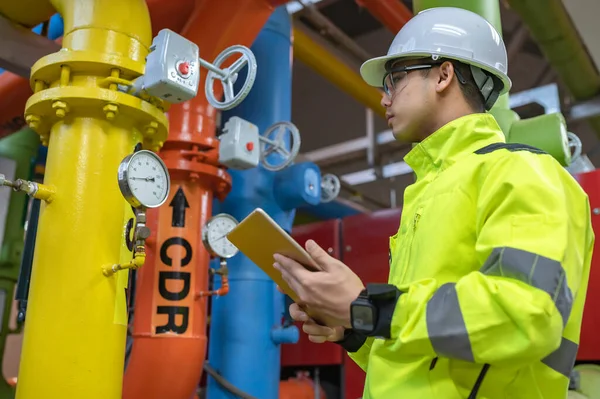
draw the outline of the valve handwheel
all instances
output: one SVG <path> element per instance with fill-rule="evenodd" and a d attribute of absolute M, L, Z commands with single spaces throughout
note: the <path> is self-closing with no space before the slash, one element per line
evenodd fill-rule
<path fill-rule="evenodd" d="M 301 143 L 299 130 L 293 123 L 284 121 L 276 123 L 269 127 L 265 133 L 259 137 L 261 143 L 260 156 L 263 167 L 268 170 L 275 171 L 281 170 L 291 164 L 299 152 Z M 275 153 L 279 154 L 279 160 L 273 162 L 272 158 L 268 160 L 269 155 Z M 286 141 L 289 134 L 289 151 Z"/>
<path fill-rule="evenodd" d="M 321 185 L 321 202 L 325 203 L 330 202 L 337 198 L 341 189 L 341 184 L 338 177 L 332 174 L 326 174 L 322 176 Z"/>
<path fill-rule="evenodd" d="M 568 142 L 569 147 L 571 151 L 571 160 L 573 161 L 580 157 L 582 152 L 582 143 L 579 137 L 575 134 L 571 132 L 567 132 Z"/>
<path fill-rule="evenodd" d="M 250 49 L 241 45 L 235 45 L 228 48 L 219 54 L 212 64 L 200 59 L 200 64 L 209 70 L 206 77 L 205 90 L 205 94 L 208 101 L 214 108 L 221 110 L 228 110 L 233 108 L 240 104 L 250 92 L 256 77 L 257 69 L 257 65 L 255 57 Z M 248 71 L 245 82 L 240 90 L 236 95 L 234 92 L 234 84 L 237 79 L 239 73 L 245 65 L 248 65 Z M 215 96 L 214 91 L 214 87 L 215 80 L 220 80 L 223 86 L 224 101 L 219 101 Z M 220 67 L 226 59 L 238 53 L 242 55 L 229 67 L 222 70 Z"/>

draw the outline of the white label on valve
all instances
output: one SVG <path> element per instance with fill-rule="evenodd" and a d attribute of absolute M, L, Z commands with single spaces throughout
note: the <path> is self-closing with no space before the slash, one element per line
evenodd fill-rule
<path fill-rule="evenodd" d="M 8 211 L 9 203 L 11 196 L 13 190 L 9 187 L 4 186 L 0 188 L 0 246 L 4 240 L 5 227 Z M 0 174 L 3 174 L 7 180 L 15 181 L 16 165 L 16 161 L 8 158 L 0 157 Z"/>

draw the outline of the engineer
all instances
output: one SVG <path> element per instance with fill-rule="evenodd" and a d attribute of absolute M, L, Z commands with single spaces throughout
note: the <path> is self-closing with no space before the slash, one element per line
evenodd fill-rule
<path fill-rule="evenodd" d="M 275 254 L 275 264 L 301 301 L 289 307 L 292 318 L 303 323 L 303 328 L 312 342 L 336 341 L 348 351 L 350 357 L 367 373 L 363 399 L 432 398 L 483 398 L 566 399 L 571 371 L 576 357 L 594 239 L 588 198 L 578 184 L 554 158 L 538 149 L 520 144 L 507 144 L 499 125 L 489 111 L 499 96 L 509 91 L 511 83 L 507 75 L 507 56 L 503 41 L 492 25 L 475 13 L 457 8 L 434 8 L 418 14 L 407 23 L 393 40 L 387 55 L 364 62 L 360 73 L 367 83 L 384 89 L 382 101 L 390 128 L 399 142 L 418 143 L 404 158 L 416 174 L 416 182 L 406 189 L 398 233 L 390 238 L 390 270 L 388 284 L 366 284 L 346 266 L 310 240 L 305 247 L 323 272 L 310 272 L 291 259 Z"/>

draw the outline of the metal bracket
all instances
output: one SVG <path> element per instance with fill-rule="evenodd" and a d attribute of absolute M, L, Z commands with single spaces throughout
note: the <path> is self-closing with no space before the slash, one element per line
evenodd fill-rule
<path fill-rule="evenodd" d="M 509 99 L 509 105 L 511 109 L 521 106 L 536 103 L 542 106 L 544 109 L 545 114 L 556 113 L 561 111 L 560 102 L 560 97 L 557 85 L 554 83 L 542 86 L 522 91 L 514 94 L 510 94 Z"/>
<path fill-rule="evenodd" d="M 600 97 L 595 97 L 591 99 L 574 105 L 573 105 L 570 110 L 567 116 L 568 122 L 576 121 L 586 119 L 600 115 Z"/>

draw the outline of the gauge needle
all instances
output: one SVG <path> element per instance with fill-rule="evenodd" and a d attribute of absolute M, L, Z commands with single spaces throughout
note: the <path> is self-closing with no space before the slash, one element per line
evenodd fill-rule
<path fill-rule="evenodd" d="M 229 233 L 229 232 L 215 239 L 215 241 L 222 240 L 220 239 L 226 238 L 226 237 Z"/>
<path fill-rule="evenodd" d="M 153 181 L 156 179 L 153 177 L 147 177 L 143 178 L 137 177 L 131 177 L 131 179 L 136 180 L 140 180 Z"/>

